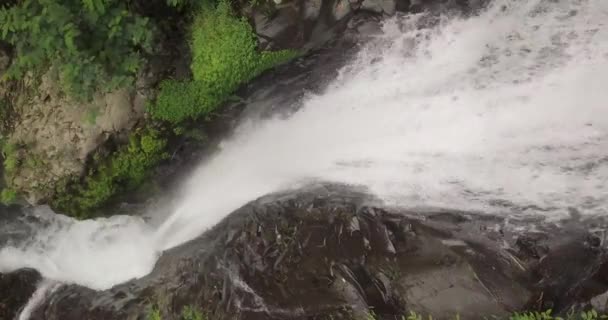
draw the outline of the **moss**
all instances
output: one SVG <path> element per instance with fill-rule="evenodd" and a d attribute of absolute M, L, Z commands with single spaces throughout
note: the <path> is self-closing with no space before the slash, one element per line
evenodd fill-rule
<path fill-rule="evenodd" d="M 182 133 L 183 137 L 195 142 L 202 143 L 206 142 L 208 140 L 208 136 L 199 128 L 192 128 Z"/>
<path fill-rule="evenodd" d="M 10 188 L 6 188 L 2 190 L 0 194 L 0 202 L 2 202 L 4 204 L 10 204 L 14 202 L 15 202 L 17 194 L 16 191 Z"/>
<path fill-rule="evenodd" d="M 193 59 L 191 65 L 193 81 L 164 80 L 161 84 L 156 102 L 149 106 L 149 111 L 154 118 L 174 123 L 178 123 L 187 119 L 194 119 L 209 115 L 235 91 L 241 85 L 249 81 L 264 71 L 278 64 L 283 63 L 295 57 L 297 53 L 293 51 L 258 52 L 256 38 L 251 27 L 247 21 L 234 15 L 228 1 L 222 0 L 215 6 L 204 6 L 195 18 L 192 28 L 190 43 Z"/>
<path fill-rule="evenodd" d="M 181 315 L 179 319 L 182 320 L 207 320 L 208 318 L 207 314 L 198 310 L 191 306 L 186 306 L 182 311 Z M 160 311 L 158 307 L 152 307 L 147 314 L 147 320 L 162 320 L 162 316 Z"/>
<path fill-rule="evenodd" d="M 2 148 L 2 152 L 4 159 L 3 166 L 4 164 L 5 176 L 7 178 L 13 175 L 17 169 L 19 165 L 20 161 L 18 151 L 18 146 L 14 144 L 10 143 L 5 143 Z"/>
<path fill-rule="evenodd" d="M 86 114 L 85 118 L 85 122 L 90 125 L 95 125 L 98 117 L 100 113 L 99 110 L 100 109 L 90 109 Z"/>
<path fill-rule="evenodd" d="M 183 320 L 207 320 L 208 318 L 206 314 L 190 306 L 186 306 L 182 311 L 181 318 Z"/>
<path fill-rule="evenodd" d="M 117 193 L 131 190 L 142 184 L 147 177 L 151 169 L 168 156 L 165 151 L 166 141 L 157 130 L 146 129 L 133 134 L 128 145 L 124 146 L 112 154 L 104 161 L 100 160 L 94 166 L 97 170 L 91 170 L 87 176 L 78 181 L 65 181 L 57 188 L 55 197 L 52 201 L 52 205 L 59 210 L 66 213 L 79 218 L 87 218 L 92 216 L 94 211 L 113 197 Z"/>

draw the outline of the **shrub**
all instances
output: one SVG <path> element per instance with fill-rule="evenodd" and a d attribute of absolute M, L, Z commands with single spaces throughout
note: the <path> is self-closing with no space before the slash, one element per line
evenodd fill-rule
<path fill-rule="evenodd" d="M 222 0 L 215 6 L 204 6 L 194 20 L 190 43 L 193 59 L 191 66 L 194 81 L 184 81 L 166 80 L 161 84 L 156 103 L 150 106 L 150 112 L 154 118 L 177 123 L 187 119 L 193 119 L 209 114 L 230 96 L 239 86 L 255 77 L 265 70 L 295 57 L 296 53 L 292 51 L 264 52 L 258 53 L 256 39 L 250 24 L 243 18 L 239 18 L 234 15 L 230 6 L 226 0 Z"/>
<path fill-rule="evenodd" d="M 128 145 L 123 147 L 110 156 L 105 162 L 96 164 L 96 170 L 91 172 L 80 182 L 68 181 L 58 188 L 56 197 L 52 202 L 54 207 L 80 218 L 86 218 L 92 216 L 92 210 L 97 208 L 110 199 L 116 193 L 133 189 L 139 186 L 148 175 L 151 169 L 168 156 L 165 151 L 166 142 L 157 131 L 151 130 L 142 130 L 144 131 L 133 134 Z"/>
<path fill-rule="evenodd" d="M 132 83 L 136 72 L 142 63 L 142 52 L 151 51 L 152 31 L 148 19 L 128 10 L 127 2 L 120 0 L 21 0 L 10 6 L 0 7 L 0 39 L 14 46 L 16 58 L 5 74 L 5 78 L 20 79 L 27 71 L 45 71 L 52 65 L 56 66 L 61 86 L 66 93 L 78 99 L 90 99 L 96 89 L 112 90 Z"/>

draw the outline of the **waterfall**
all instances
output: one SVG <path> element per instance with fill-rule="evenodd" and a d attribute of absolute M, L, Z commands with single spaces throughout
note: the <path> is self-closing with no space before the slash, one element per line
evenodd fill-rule
<path fill-rule="evenodd" d="M 40 208 L 34 213 L 49 221 L 31 240 L 0 249 L 0 273 L 26 267 L 36 268 L 48 279 L 102 289 L 150 273 L 159 254 L 199 235 L 238 207 L 265 194 L 297 187 L 311 181 L 325 181 L 364 186 L 388 204 L 405 207 L 438 207 L 510 215 L 544 215 L 551 218 L 564 217 L 572 207 L 587 215 L 606 215 L 608 208 L 608 5 L 607 0 L 496 0 L 482 12 L 472 17 L 442 15 L 435 23 L 429 23 L 429 14 L 406 15 L 387 19 L 380 35 L 370 41 L 323 92 L 306 96 L 299 110 L 287 118 L 244 119 L 231 138 L 223 142 L 219 151 L 184 182 L 174 209 L 159 226 L 148 225 L 142 218 L 121 216 L 87 221 L 75 221 Z"/>

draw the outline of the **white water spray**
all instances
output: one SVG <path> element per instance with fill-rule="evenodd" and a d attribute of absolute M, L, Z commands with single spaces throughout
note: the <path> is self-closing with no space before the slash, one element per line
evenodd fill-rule
<path fill-rule="evenodd" d="M 51 280 L 43 280 L 38 286 L 36 290 L 22 310 L 16 320 L 28 320 L 30 317 L 32 312 L 44 301 L 46 297 L 53 293 L 60 285 L 56 282 Z"/>
<path fill-rule="evenodd" d="M 156 230 L 136 218 L 119 217 L 81 222 L 55 218 L 54 228 L 39 231 L 36 240 L 24 245 L 0 250 L 0 272 L 26 266 L 38 269 L 45 277 L 64 282 L 74 282 L 96 289 L 104 289 L 121 282 L 147 274 L 152 268 L 158 253 L 195 237 L 247 202 L 268 193 L 290 188 L 310 179 L 368 186 L 369 190 L 391 204 L 412 207 L 440 207 L 505 214 L 543 214 L 558 218 L 572 206 L 589 215 L 606 214 L 608 209 L 608 16 L 608 0 L 498 0 L 479 16 L 468 18 L 445 18 L 437 27 L 419 30 L 416 23 L 425 16 L 412 16 L 388 20 L 381 36 L 363 50 L 359 55 L 322 94 L 307 97 L 302 109 L 287 119 L 275 119 L 245 123 L 212 159 L 193 173 L 173 214 Z"/>

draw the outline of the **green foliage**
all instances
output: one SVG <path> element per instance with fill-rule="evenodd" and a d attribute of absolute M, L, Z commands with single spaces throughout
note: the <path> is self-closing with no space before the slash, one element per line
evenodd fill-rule
<path fill-rule="evenodd" d="M 4 76 L 9 79 L 19 79 L 29 71 L 44 71 L 54 65 L 57 70 L 61 86 L 66 93 L 78 99 L 90 99 L 96 90 L 111 90 L 131 84 L 138 69 L 142 63 L 142 52 L 151 51 L 152 31 L 148 19 L 130 11 L 125 0 L 22 0 L 9 7 L 0 7 L 0 38 L 13 46 L 16 52 L 16 58 Z"/>
<path fill-rule="evenodd" d="M 154 307 L 150 309 L 147 316 L 147 320 L 162 320 L 161 313 L 160 315 L 160 310 L 156 307 Z"/>
<path fill-rule="evenodd" d="M 100 112 L 99 113 L 99 109 L 91 109 L 93 110 L 89 110 L 86 114 L 86 123 L 90 124 L 91 125 L 95 125 Z"/>
<path fill-rule="evenodd" d="M 0 202 L 2 202 L 4 204 L 10 204 L 14 202 L 15 200 L 17 195 L 16 191 L 10 188 L 6 188 L 2 190 L 0 194 Z"/>
<path fill-rule="evenodd" d="M 181 315 L 180 320 L 206 320 L 208 319 L 205 313 L 199 311 L 191 306 L 186 306 L 182 311 Z M 147 315 L 147 320 L 162 320 L 162 317 L 160 311 L 156 306 L 150 309 Z"/>
<path fill-rule="evenodd" d="M 407 316 L 408 317 L 402 316 L 402 320 L 422 320 L 423 318 L 421 314 L 418 314 L 412 311 L 410 311 L 409 315 Z M 428 319 L 431 320 L 432 320 L 432 316 L 429 315 Z"/>
<path fill-rule="evenodd" d="M 6 182 L 10 182 L 12 176 L 14 175 L 20 164 L 18 149 L 17 145 L 10 143 L 2 143 L 2 155 L 4 160 L 3 164 L 4 168 L 4 174 Z M 14 202 L 17 196 L 17 192 L 13 189 L 9 187 L 3 189 L 0 193 L 0 202 L 4 204 L 10 204 Z"/>
<path fill-rule="evenodd" d="M 2 146 L 2 152 L 4 160 L 4 165 L 5 175 L 9 176 L 13 174 L 18 167 L 20 161 L 18 153 L 18 148 L 15 144 L 7 143 Z"/>
<path fill-rule="evenodd" d="M 510 320 L 552 320 L 554 319 L 559 320 L 563 319 L 558 317 L 554 318 L 551 314 L 552 310 L 548 310 L 544 312 L 536 312 L 518 313 L 514 313 L 510 318 Z"/>
<path fill-rule="evenodd" d="M 578 315 L 574 313 L 570 313 L 564 318 L 552 315 L 552 310 L 548 310 L 543 312 L 514 313 L 510 318 L 510 320 L 565 320 L 563 319 L 572 320 L 589 320 L 608 319 L 608 315 L 599 315 L 596 310 L 583 311 Z"/>
<path fill-rule="evenodd" d="M 34 169 L 42 168 L 44 164 L 41 158 L 38 156 L 34 154 L 28 154 L 25 158 L 25 162 L 23 166 Z"/>
<path fill-rule="evenodd" d="M 544 312 L 535 312 L 513 313 L 509 318 L 509 320 L 565 320 L 591 320 L 608 319 L 608 316 L 604 315 L 600 315 L 594 310 L 581 312 L 579 316 L 573 313 L 568 314 L 565 318 L 554 316 L 551 314 L 553 310 L 548 310 Z M 406 317 L 405 315 L 401 316 L 400 320 L 433 320 L 432 316 L 430 315 L 426 318 L 421 314 L 411 311 Z M 380 318 L 375 314 L 373 310 L 369 310 L 366 317 L 366 320 L 376 320 Z M 453 318 L 456 320 L 461 320 L 460 316 L 458 314 Z M 495 319 L 502 319 L 495 317 L 491 317 Z"/>
<path fill-rule="evenodd" d="M 182 311 L 181 320 L 207 320 L 207 316 L 201 312 L 190 306 L 186 306 Z"/>
<path fill-rule="evenodd" d="M 191 42 L 191 48 L 193 59 L 191 66 L 194 81 L 183 81 L 167 80 L 162 83 L 156 103 L 150 106 L 150 112 L 155 118 L 175 123 L 208 115 L 231 95 L 239 86 L 255 77 L 265 70 L 295 57 L 296 53 L 291 51 L 265 52 L 258 53 L 256 39 L 250 24 L 243 18 L 239 18 L 234 15 L 230 6 L 226 0 L 222 0 L 215 7 L 205 6 L 195 18 L 192 29 Z"/>
<path fill-rule="evenodd" d="M 133 189 L 139 186 L 147 177 L 151 169 L 168 156 L 165 151 L 166 145 L 166 140 L 160 137 L 159 132 L 152 130 L 145 130 L 131 136 L 129 144 L 113 153 L 106 161 L 97 165 L 97 170 L 90 172 L 80 183 L 67 182 L 57 190 L 57 196 L 52 202 L 55 207 L 63 211 L 80 218 L 85 218 L 91 216 L 93 210 L 97 208 L 110 199 L 116 193 Z"/>
<path fill-rule="evenodd" d="M 213 110 L 208 110 L 210 105 L 205 96 L 207 91 L 201 83 L 192 81 L 178 81 L 169 79 L 161 82 L 156 102 L 149 107 L 150 112 L 154 118 L 165 120 L 177 123 L 189 117 L 201 116 L 211 112 Z"/>

